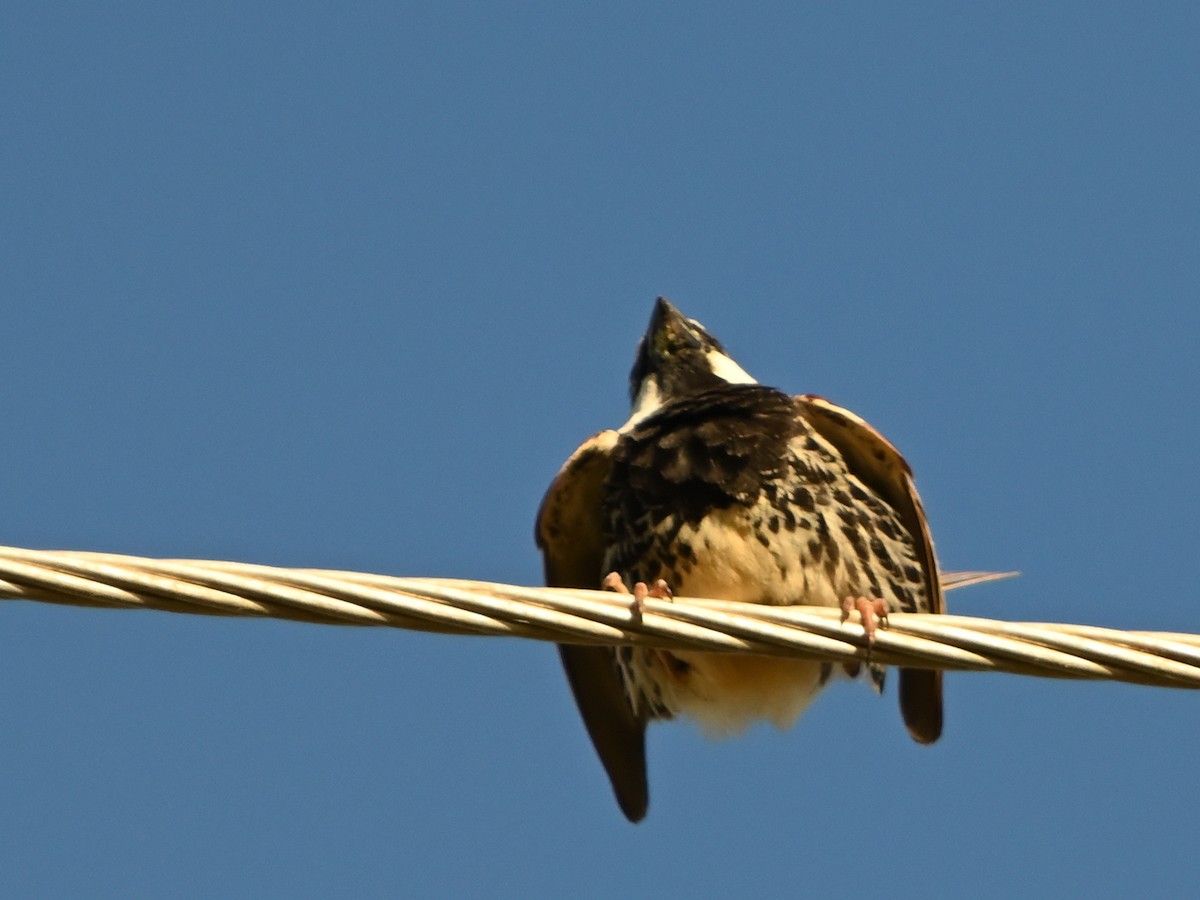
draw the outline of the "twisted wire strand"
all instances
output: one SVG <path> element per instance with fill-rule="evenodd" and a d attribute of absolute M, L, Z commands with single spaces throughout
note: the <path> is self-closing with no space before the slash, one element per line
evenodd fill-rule
<path fill-rule="evenodd" d="M 446 578 L 410 578 L 318 569 L 293 569 L 224 561 L 156 559 L 82 551 L 46 551 L 0 547 L 0 597 L 105 608 L 137 608 L 210 615 L 268 617 L 325 624 L 393 627 L 450 634 L 511 636 L 568 643 L 635 644 L 662 648 L 806 657 L 839 662 L 870 661 L 913 668 L 1002 672 L 1060 678 L 1114 680 L 1167 687 L 1200 688 L 1200 635 L 1136 632 L 1067 624 L 1008 622 L 975 617 L 893 613 L 870 647 L 856 619 L 842 622 L 839 610 L 806 606 L 777 607 L 700 599 L 646 600 L 640 616 L 632 611 L 629 598 L 603 591 L 530 587 Z M 991 573 L 951 573 L 943 577 L 947 589 L 1005 576 Z"/>

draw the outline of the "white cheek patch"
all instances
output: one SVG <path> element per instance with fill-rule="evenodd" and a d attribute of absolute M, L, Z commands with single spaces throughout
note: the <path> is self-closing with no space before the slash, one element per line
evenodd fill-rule
<path fill-rule="evenodd" d="M 620 427 L 619 432 L 624 433 L 628 432 L 642 420 L 657 410 L 662 404 L 662 398 L 656 378 L 652 376 L 644 380 L 634 401 L 630 418 Z"/>
<path fill-rule="evenodd" d="M 715 350 L 710 350 L 705 354 L 713 374 L 724 381 L 733 384 L 757 384 L 758 382 L 739 366 L 736 362 L 726 355 Z"/>

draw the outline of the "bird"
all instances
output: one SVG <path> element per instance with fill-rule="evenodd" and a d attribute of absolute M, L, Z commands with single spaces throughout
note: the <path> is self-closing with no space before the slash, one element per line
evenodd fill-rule
<path fill-rule="evenodd" d="M 623 425 L 590 436 L 564 463 L 541 501 L 534 530 L 548 586 L 609 589 L 633 594 L 635 613 L 647 597 L 679 595 L 775 605 L 810 604 L 860 612 L 869 642 L 889 611 L 942 613 L 944 591 L 925 514 L 908 465 L 891 443 L 856 415 L 812 394 L 794 396 L 760 384 L 741 367 L 709 331 L 660 296 L 638 347 L 630 376 L 631 414 Z M 712 737 L 734 736 L 761 719 L 787 730 L 835 673 L 834 664 L 814 660 L 689 651 L 559 644 L 559 656 L 583 722 L 611 783 L 619 808 L 632 823 L 645 817 L 649 803 L 645 735 L 648 723 L 687 715 Z M 899 670 L 900 713 L 912 738 L 923 745 L 937 741 L 943 730 L 942 673 L 934 670 Z M 945 575 L 948 586 L 1001 577 L 988 572 Z M 884 669 L 847 666 L 850 676 L 861 668 L 882 691 Z"/>

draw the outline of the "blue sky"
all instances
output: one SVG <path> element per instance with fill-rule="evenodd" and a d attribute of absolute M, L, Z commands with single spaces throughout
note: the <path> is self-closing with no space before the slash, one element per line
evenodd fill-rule
<path fill-rule="evenodd" d="M 1021 569 L 1022 579 L 953 594 L 950 608 L 966 614 L 1196 632 L 1200 622 L 1194 578 L 1200 265 L 1198 7 L 1187 3 L 645 4 L 11 4 L 0 13 L 3 357 L 0 543 L 537 583 L 532 515 L 556 467 L 586 434 L 624 420 L 627 369 L 657 293 L 704 322 L 760 381 L 824 395 L 862 414 L 904 449 L 916 471 L 945 567 Z M 860 685 L 833 686 L 793 730 L 713 744 L 684 723 L 650 731 L 650 818 L 632 828 L 617 811 L 546 644 L 12 603 L 0 605 L 0 895 L 30 897 L 562 896 L 670 895 L 1161 896 L 1194 888 L 1200 697 L 1186 692 L 969 674 L 949 678 L 945 738 L 930 749 L 909 742 L 890 693 L 881 701 Z"/>

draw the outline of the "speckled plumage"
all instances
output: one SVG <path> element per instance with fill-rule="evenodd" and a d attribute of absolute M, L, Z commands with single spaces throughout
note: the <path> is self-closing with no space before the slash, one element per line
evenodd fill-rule
<path fill-rule="evenodd" d="M 838 607 L 846 596 L 882 598 L 892 610 L 925 611 L 929 606 L 926 580 L 912 540 L 896 512 L 849 469 L 844 457 L 803 418 L 800 400 L 759 385 L 729 383 L 666 405 L 618 439 L 604 486 L 605 552 L 602 570 L 618 572 L 627 584 L 664 578 L 677 594 L 780 605 L 803 603 Z M 790 726 L 829 674 L 818 662 L 775 659 L 733 660 L 725 654 L 665 652 L 628 647 L 617 658 L 628 700 L 652 719 L 688 713 L 712 734 L 737 733 L 756 719 L 765 718 L 782 728 Z M 754 675 L 749 686 L 743 684 L 745 672 Z"/>
<path fill-rule="evenodd" d="M 623 427 L 594 435 L 570 457 L 550 487 L 539 512 L 536 531 L 549 585 L 594 588 L 612 571 L 628 585 L 664 579 L 677 594 L 780 605 L 813 604 L 839 607 L 848 596 L 883 601 L 890 610 L 942 612 L 942 591 L 927 525 L 907 464 L 891 444 L 855 415 L 812 395 L 792 396 L 757 384 L 707 331 L 660 298 L 637 352 L 631 378 L 632 415 Z M 649 720 L 687 714 L 713 735 L 733 734 L 760 718 L 788 728 L 829 678 L 831 667 L 815 661 L 743 655 L 561 645 L 562 662 L 589 735 L 609 775 L 621 810 L 634 822 L 644 816 L 648 803 L 644 735 Z M 940 672 L 901 670 L 900 706 L 911 735 L 923 744 L 938 739 L 942 725 Z M 882 686 L 882 669 L 871 668 L 877 684 Z"/>

